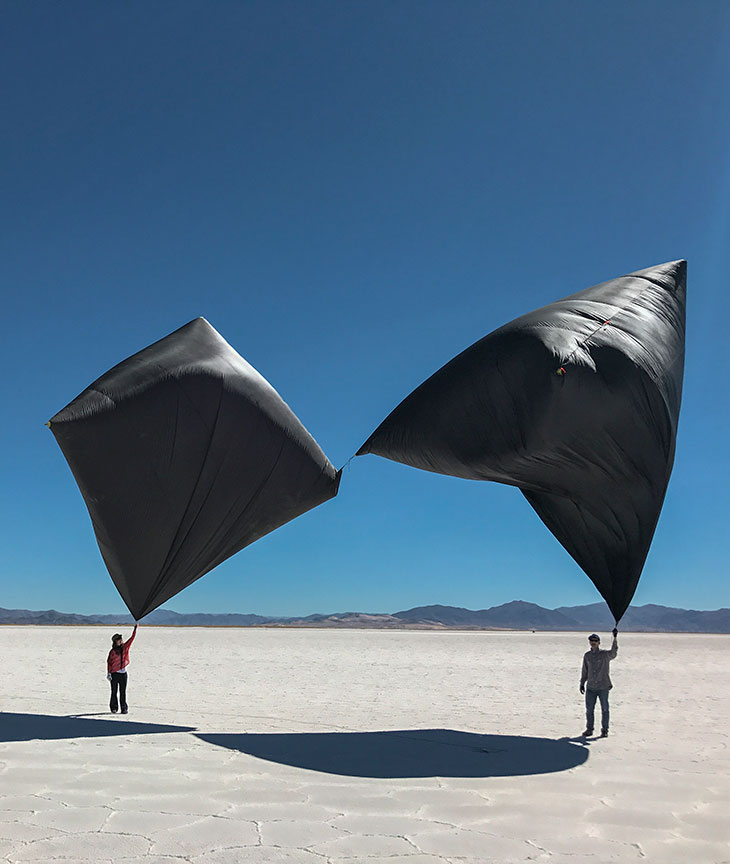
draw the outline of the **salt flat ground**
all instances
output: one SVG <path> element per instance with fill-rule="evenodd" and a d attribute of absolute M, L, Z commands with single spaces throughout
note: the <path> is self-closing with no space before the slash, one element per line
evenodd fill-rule
<path fill-rule="evenodd" d="M 578 686 L 581 657 L 588 644 L 583 634 L 246 629 L 140 628 L 131 653 L 128 716 L 109 715 L 105 660 L 113 628 L 0 627 L 0 860 L 169 864 L 262 864 L 269 861 L 290 864 L 443 864 L 447 862 L 703 862 L 730 862 L 730 685 L 728 636 L 622 634 L 618 659 L 612 664 L 611 737 L 581 742 L 584 717 Z"/>

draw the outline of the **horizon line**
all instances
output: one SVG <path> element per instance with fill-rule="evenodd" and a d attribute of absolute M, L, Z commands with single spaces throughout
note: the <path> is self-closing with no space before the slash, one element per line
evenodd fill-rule
<path fill-rule="evenodd" d="M 491 606 L 474 609 L 467 607 L 441 603 L 424 603 L 390 612 L 383 611 L 369 612 L 354 610 L 289 614 L 264 614 L 256 612 L 240 612 L 236 611 L 216 612 L 182 612 L 169 608 L 158 607 L 139 619 L 134 619 L 130 610 L 115 612 L 98 612 L 86 613 L 74 611 L 68 612 L 53 608 L 40 609 L 0 607 L 8 611 L 20 611 L 41 613 L 46 612 L 53 612 L 64 615 L 79 615 L 85 617 L 113 616 L 120 615 L 128 616 L 133 620 L 143 621 L 147 617 L 158 612 L 166 612 L 180 616 L 198 615 L 221 616 L 229 615 L 252 616 L 268 619 L 303 619 L 315 616 L 364 615 L 376 616 L 383 615 L 392 616 L 417 609 L 437 607 L 462 610 L 469 612 L 485 612 L 518 603 L 522 603 L 550 611 L 557 611 L 561 609 L 574 609 L 604 605 L 602 600 L 586 603 L 571 605 L 562 604 L 554 607 L 542 606 L 536 602 L 519 599 L 515 599 Z M 703 609 L 674 606 L 666 606 L 660 603 L 645 603 L 641 604 L 630 604 L 626 611 L 653 606 L 689 612 L 717 612 L 726 610 L 730 607 L 722 606 L 711 609 Z M 606 612 L 610 616 L 610 612 L 606 605 Z"/>

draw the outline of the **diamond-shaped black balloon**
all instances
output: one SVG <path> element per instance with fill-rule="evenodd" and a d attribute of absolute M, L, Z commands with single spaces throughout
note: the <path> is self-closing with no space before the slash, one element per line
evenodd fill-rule
<path fill-rule="evenodd" d="M 99 547 L 112 579 L 135 619 L 141 618 L 245 546 L 337 494 L 340 475 L 276 390 L 222 338 L 206 320 L 200 317 L 112 368 L 51 419 L 49 424 L 69 464 L 89 510 Z"/>

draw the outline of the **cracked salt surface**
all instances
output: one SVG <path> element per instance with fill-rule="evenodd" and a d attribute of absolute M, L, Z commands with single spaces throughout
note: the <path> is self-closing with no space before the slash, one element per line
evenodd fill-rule
<path fill-rule="evenodd" d="M 622 634 L 620 659 L 613 665 L 612 734 L 606 741 L 567 741 L 584 726 L 576 682 L 584 640 L 569 634 L 451 633 L 189 629 L 140 628 L 129 677 L 130 718 L 105 715 L 106 683 L 97 673 L 110 635 L 98 628 L 63 628 L 68 676 L 35 678 L 51 628 L 0 627 L 0 653 L 6 659 L 0 693 L 0 861 L 138 864 L 471 864 L 526 862 L 593 864 L 633 861 L 730 864 L 727 806 L 730 801 L 730 737 L 715 721 L 730 709 L 730 679 L 718 686 L 730 659 L 730 637 Z M 176 665 L 156 666 L 174 638 Z M 672 692 L 671 704 L 645 698 L 649 683 L 653 692 Z M 247 671 L 231 683 L 230 667 Z"/>

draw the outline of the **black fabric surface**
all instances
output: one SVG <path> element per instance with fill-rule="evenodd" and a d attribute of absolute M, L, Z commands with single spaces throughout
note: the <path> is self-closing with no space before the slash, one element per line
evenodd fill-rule
<path fill-rule="evenodd" d="M 653 537 L 673 463 L 682 385 L 684 349 L 686 262 L 676 260 L 597 285 L 518 318 L 483 338 L 441 368 L 397 406 L 361 447 L 357 455 L 372 453 L 425 470 L 471 479 L 496 481 L 519 487 L 545 524 L 593 581 L 618 621 L 632 599 Z"/>
<path fill-rule="evenodd" d="M 141 618 L 241 549 L 285 523 L 337 494 L 340 475 L 278 393 L 201 317 L 115 366 L 51 419 L 50 425 L 84 497 L 104 561 L 114 582 L 135 620 Z"/>

